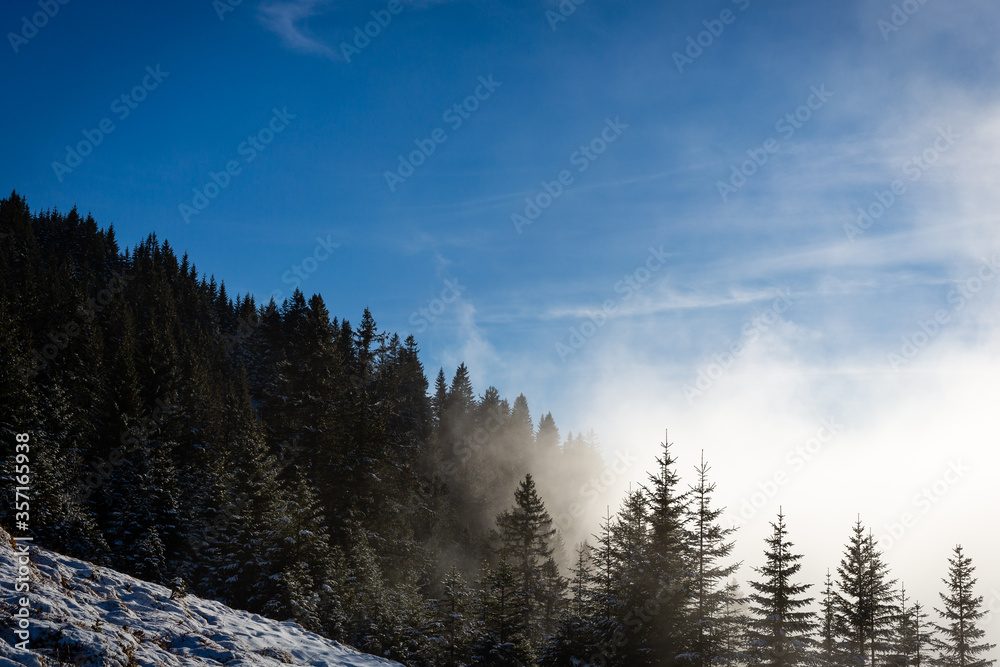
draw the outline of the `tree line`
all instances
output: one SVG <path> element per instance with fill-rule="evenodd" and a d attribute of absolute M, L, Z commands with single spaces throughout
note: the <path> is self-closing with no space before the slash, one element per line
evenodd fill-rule
<path fill-rule="evenodd" d="M 320 634 L 411 665 L 629 665 L 792 664 L 990 667 L 971 560 L 956 548 L 935 625 L 897 582 L 859 518 L 839 564 L 815 600 L 798 577 L 799 562 L 780 512 L 747 595 L 735 580 L 734 529 L 722 526 L 707 463 L 697 465 L 692 486 L 683 484 L 669 445 L 664 441 L 655 471 L 603 519 L 594 537 L 585 523 L 552 520 L 573 515 L 582 484 L 606 471 L 594 433 L 561 436 L 551 413 L 534 422 L 523 393 L 510 403 L 494 386 L 477 396 L 463 363 L 449 382 L 442 368 L 429 384 L 415 342 L 381 330 L 367 309 L 356 325 L 330 314 L 322 297 L 296 292 L 282 303 L 258 304 L 252 295 L 235 295 L 153 234 L 132 248 L 120 249 L 112 226 L 102 230 L 89 215 L 32 210 L 16 192 L 0 202 L 0 434 L 6 456 L 5 489 L 12 489 L 13 433 L 32 433 L 32 533 L 41 545 L 271 617 L 291 619 Z M 10 527 L 12 502 L 0 508 L 0 520 Z"/>

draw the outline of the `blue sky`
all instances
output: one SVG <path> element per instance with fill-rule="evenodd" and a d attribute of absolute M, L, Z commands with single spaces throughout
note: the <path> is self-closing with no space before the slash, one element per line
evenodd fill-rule
<path fill-rule="evenodd" d="M 19 190 L 33 207 L 81 207 L 131 245 L 153 230 L 227 283 L 230 293 L 290 294 L 297 265 L 304 292 L 322 292 L 333 313 L 355 321 L 367 305 L 383 328 L 417 335 L 429 375 L 467 361 L 479 391 L 492 383 L 508 396 L 524 391 L 536 415 L 551 410 L 563 432 L 595 427 L 610 457 L 628 448 L 639 460 L 627 481 L 640 478 L 666 425 L 690 465 L 702 447 L 716 464 L 723 501 L 736 508 L 777 473 L 795 473 L 744 525 L 747 558 L 780 502 L 808 548 L 834 556 L 857 512 L 880 533 L 911 509 L 919 518 L 893 562 L 906 574 L 936 582 L 951 544 L 960 540 L 982 565 L 1000 560 L 1000 544 L 977 527 L 984 516 L 994 520 L 1000 497 L 985 472 L 996 463 L 997 283 L 990 261 L 997 249 L 999 9 L 991 2 L 857 0 L 827 4 L 748 0 L 696 3 L 582 3 L 552 27 L 560 3 L 280 1 L 107 3 L 70 0 L 35 33 L 23 23 L 40 11 L 37 1 L 4 3 L 2 73 L 5 91 L 0 184 Z M 912 497 L 961 457 L 971 467 L 927 513 Z M 836 437 L 801 468 L 787 457 L 832 417 L 840 421 Z M 115 127 L 71 172 L 52 167 L 107 118 Z M 421 145 L 435 148 L 402 182 L 385 176 Z M 341 47 L 380 15 L 385 25 L 347 60 Z M 548 204 L 530 224 L 517 225 L 511 215 L 532 213 L 526 199 Z M 203 211 L 183 214 L 207 184 L 213 197 Z M 147 84 L 125 118 L 119 96 Z M 1000 571 L 981 578 L 1000 592 Z M 859 207 L 875 215 L 856 228 Z M 807 562 L 811 575 L 835 563 Z"/>

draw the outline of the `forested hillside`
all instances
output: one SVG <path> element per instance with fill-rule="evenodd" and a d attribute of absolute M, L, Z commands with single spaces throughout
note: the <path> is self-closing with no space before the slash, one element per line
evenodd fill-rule
<path fill-rule="evenodd" d="M 919 665 L 931 649 L 943 664 L 984 667 L 983 600 L 975 595 L 972 562 L 957 548 L 936 629 L 906 596 L 860 518 L 823 591 L 797 579 L 798 559 L 782 514 L 776 518 L 763 561 L 739 573 L 750 585 L 743 593 L 732 558 L 733 529 L 721 525 L 708 465 L 702 461 L 692 480 L 682 480 L 668 442 L 663 444 L 656 468 L 594 529 L 578 521 L 560 531 L 553 517 L 572 516 L 582 485 L 605 469 L 593 435 L 562 438 L 550 413 L 535 422 L 523 394 L 510 401 L 491 386 L 477 395 L 462 364 L 449 381 L 441 369 L 430 387 L 415 340 L 380 330 L 367 309 L 354 324 L 331 312 L 321 296 L 296 292 L 281 304 L 233 294 L 154 234 L 133 248 L 119 248 L 114 231 L 77 212 L 32 211 L 16 193 L 0 202 L 0 433 L 4 446 L 5 489 L 12 489 L 15 433 L 31 433 L 32 534 L 46 547 L 279 620 L 293 619 L 305 629 L 411 665 L 705 665 L 721 663 Z M 0 522 L 14 526 L 13 502 L 4 502 Z"/>

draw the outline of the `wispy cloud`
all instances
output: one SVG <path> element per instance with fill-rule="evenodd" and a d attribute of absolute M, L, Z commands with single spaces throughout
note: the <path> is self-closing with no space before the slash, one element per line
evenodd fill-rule
<path fill-rule="evenodd" d="M 267 2 L 262 4 L 259 10 L 260 21 L 266 28 L 276 33 L 287 47 L 302 53 L 324 56 L 336 60 L 342 59 L 336 52 L 316 37 L 312 35 L 304 24 L 311 17 L 322 13 L 331 4 L 326 0 L 287 0 L 289 1 Z"/>
<path fill-rule="evenodd" d="M 775 290 L 765 290 L 743 291 L 739 289 L 729 289 L 723 294 L 691 291 L 683 293 L 673 289 L 668 289 L 647 298 L 639 297 L 634 301 L 620 305 L 616 310 L 616 316 L 621 317 L 646 316 L 669 311 L 714 308 L 742 305 L 775 298 Z M 569 305 L 551 306 L 541 315 L 541 319 L 581 318 L 600 311 L 592 305 Z"/>

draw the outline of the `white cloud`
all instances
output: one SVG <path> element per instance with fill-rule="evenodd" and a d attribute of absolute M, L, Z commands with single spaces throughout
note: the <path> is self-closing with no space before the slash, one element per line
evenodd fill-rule
<path fill-rule="evenodd" d="M 443 363 L 449 367 L 455 367 L 464 362 L 469 369 L 471 380 L 477 391 L 482 391 L 490 384 L 496 384 L 496 378 L 504 374 L 500 358 L 496 351 L 476 322 L 476 309 L 469 301 L 463 300 L 456 303 L 454 307 L 456 311 L 455 326 L 453 337 L 454 343 L 442 356 Z M 492 383 L 488 378 L 493 378 Z"/>
<path fill-rule="evenodd" d="M 339 55 L 332 49 L 310 33 L 304 24 L 308 18 L 322 13 L 330 3 L 326 0 L 289 0 L 285 1 L 267 2 L 260 6 L 259 15 L 262 24 L 268 29 L 276 33 L 287 47 L 302 53 L 324 56 L 333 59 L 340 59 Z"/>
<path fill-rule="evenodd" d="M 648 291 L 631 306 L 630 317 L 609 324 L 563 369 L 559 389 L 569 394 L 566 412 L 555 414 L 562 428 L 595 428 L 608 451 L 629 447 L 643 453 L 641 467 L 649 468 L 667 426 L 687 479 L 703 447 L 718 481 L 718 500 L 735 510 L 784 472 L 787 481 L 757 509 L 739 534 L 738 557 L 747 560 L 741 578 L 752 576 L 749 566 L 758 565 L 768 523 L 783 504 L 793 542 L 806 556 L 802 580 L 819 584 L 828 566 L 834 571 L 856 514 L 879 536 L 887 535 L 887 557 L 896 575 L 929 608 L 935 606 L 950 549 L 961 541 L 978 566 L 979 590 L 988 600 L 1000 589 L 1000 538 L 994 528 L 1000 497 L 996 399 L 1000 391 L 1000 276 L 994 276 L 959 309 L 943 295 L 975 275 L 982 257 L 993 257 L 1000 248 L 1000 89 L 964 80 L 931 61 L 933 41 L 969 34 L 995 69 L 997 44 L 986 39 L 983 25 L 997 26 L 995 7 L 977 2 L 975 12 L 929 2 L 887 46 L 878 34 L 874 20 L 892 10 L 892 2 L 871 2 L 863 19 L 877 38 L 863 54 L 835 53 L 826 78 L 840 98 L 822 111 L 828 117 L 795 138 L 799 149 L 774 159 L 728 209 L 729 218 L 715 224 L 719 235 L 758 228 L 769 240 L 671 275 L 672 286 Z M 690 341 L 740 338 L 741 305 L 761 298 L 760 284 L 796 285 L 797 305 L 752 343 L 699 400 L 689 404 L 682 390 L 711 359 Z M 914 182 L 902 202 L 853 244 L 842 230 L 854 211 L 903 174 L 904 163 L 933 144 L 939 127 L 950 125 L 963 136 Z M 813 439 L 825 418 L 843 426 L 808 462 L 794 453 Z M 911 344 L 939 309 L 948 312 L 948 323 L 904 353 L 904 335 Z M 664 319 L 663 314 L 686 306 L 733 307 L 729 323 L 688 309 Z M 586 307 L 551 307 L 549 316 L 583 316 Z M 887 355 L 916 353 L 896 372 Z M 915 520 L 896 540 L 892 534 L 906 512 Z M 683 282 L 700 287 L 689 298 L 674 291 Z M 1000 623 L 992 622 L 987 640 L 1000 641 Z M 705 202 L 705 218 L 712 218 L 716 202 Z M 837 310 L 823 308 L 835 296 Z"/>

